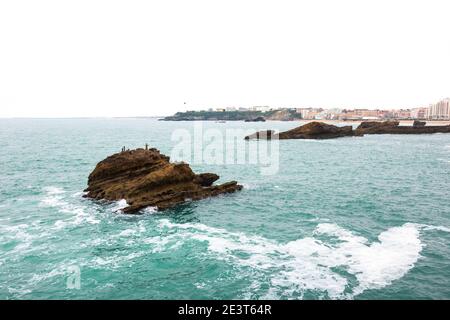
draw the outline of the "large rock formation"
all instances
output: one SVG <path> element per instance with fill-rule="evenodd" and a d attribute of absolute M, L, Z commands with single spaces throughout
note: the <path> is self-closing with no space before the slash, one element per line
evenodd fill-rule
<path fill-rule="evenodd" d="M 243 188 L 234 181 L 214 186 L 214 182 L 219 179 L 218 175 L 211 173 L 195 174 L 187 163 L 171 163 L 168 156 L 163 155 L 156 149 L 136 149 L 138 150 L 125 151 L 115 154 L 98 163 L 93 172 L 89 175 L 87 193 L 85 197 L 96 199 L 117 200 L 125 199 L 128 205 L 123 211 L 127 213 L 135 213 L 146 207 L 156 207 L 160 210 L 169 208 L 186 201 L 197 200 L 221 194 L 234 192 Z"/>
<path fill-rule="evenodd" d="M 426 126 L 426 122 L 415 121 L 413 126 L 399 126 L 399 121 L 386 121 L 382 122 L 374 121 L 366 121 L 361 123 L 354 131 L 351 126 L 336 127 L 336 126 L 314 121 L 288 131 L 282 132 L 277 134 L 272 130 L 268 130 L 260 131 L 245 137 L 246 140 L 255 139 L 328 139 L 349 136 L 362 136 L 366 134 L 420 134 L 443 133 L 450 133 L 450 125 L 444 126 Z"/>
<path fill-rule="evenodd" d="M 399 126 L 399 121 L 389 121 L 379 122 L 371 121 L 369 122 L 362 122 L 355 131 L 356 135 L 373 134 L 420 134 L 443 133 L 450 133 L 450 125 L 444 126 L 426 126 L 426 123 L 422 122 L 415 122 L 413 126 Z"/>
<path fill-rule="evenodd" d="M 272 139 L 276 138 L 281 139 L 328 139 L 355 135 L 354 131 L 352 130 L 352 126 L 346 126 L 340 127 L 319 122 L 314 121 L 288 131 L 282 132 L 278 134 L 271 130 L 261 131 L 245 137 L 246 140 L 253 139 Z"/>

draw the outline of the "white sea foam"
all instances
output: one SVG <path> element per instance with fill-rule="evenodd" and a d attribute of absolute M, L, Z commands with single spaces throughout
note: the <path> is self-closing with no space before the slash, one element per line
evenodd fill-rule
<path fill-rule="evenodd" d="M 19 224 L 12 226 L 1 226 L 0 229 L 1 230 L 0 237 L 1 242 L 5 242 L 14 240 L 21 242 L 14 248 L 14 252 L 18 252 L 30 248 L 32 243 L 35 237 L 28 232 L 30 227 L 28 224 Z"/>
<path fill-rule="evenodd" d="M 145 214 L 154 214 L 158 212 L 158 211 L 157 207 L 147 207 L 141 210 L 141 212 L 143 212 Z"/>
<path fill-rule="evenodd" d="M 135 252 L 125 255 L 115 255 L 104 257 L 95 257 L 97 258 L 91 260 L 87 263 L 83 263 L 82 265 L 85 264 L 96 267 L 103 267 L 107 266 L 111 269 L 114 269 L 119 267 L 125 262 L 131 262 L 135 259 L 140 257 L 146 254 L 146 252 L 142 251 L 138 251 L 140 252 Z"/>
<path fill-rule="evenodd" d="M 46 187 L 44 189 L 48 195 L 51 195 L 62 194 L 66 192 L 62 189 L 58 187 L 50 186 Z"/>
<path fill-rule="evenodd" d="M 43 273 L 39 273 L 33 274 L 32 278 L 29 281 L 30 284 L 33 285 L 46 280 L 54 277 L 63 275 L 67 273 L 67 267 L 65 266 L 63 267 L 58 267 L 48 272 Z"/>
<path fill-rule="evenodd" d="M 65 200 L 64 196 L 65 192 L 63 189 L 56 187 L 47 187 L 43 189 L 46 191 L 46 195 L 41 201 L 41 205 L 51 207 L 57 208 L 60 212 L 70 215 L 65 219 L 57 220 L 54 225 L 56 229 L 61 229 L 69 225 L 78 225 L 87 222 L 92 224 L 96 224 L 100 222 L 100 220 L 96 219 L 93 215 L 87 212 L 83 206 L 70 203 Z"/>
<path fill-rule="evenodd" d="M 33 291 L 29 289 L 17 288 L 8 287 L 9 294 L 10 293 L 16 295 L 20 297 L 24 295 L 32 292 Z"/>
<path fill-rule="evenodd" d="M 246 183 L 242 183 L 243 188 L 246 190 L 253 190 L 258 188 L 257 185 L 253 184 Z"/>
<path fill-rule="evenodd" d="M 201 289 L 205 288 L 206 284 L 203 282 L 198 282 L 194 284 L 196 287 L 196 288 Z"/>
<path fill-rule="evenodd" d="M 116 202 L 114 207 L 111 209 L 115 212 L 122 211 L 124 211 L 122 210 L 129 206 L 126 200 L 124 199 L 122 199 Z"/>
<path fill-rule="evenodd" d="M 137 234 L 137 231 L 133 229 L 128 229 L 121 231 L 118 236 L 121 237 L 126 237 Z"/>
<path fill-rule="evenodd" d="M 450 228 L 442 226 L 434 226 L 422 224 L 413 224 L 417 227 L 423 230 L 428 231 L 434 231 L 432 230 L 438 231 L 449 232 L 450 234 Z"/>
<path fill-rule="evenodd" d="M 175 234 L 183 239 L 192 239 L 208 243 L 208 249 L 216 258 L 235 264 L 250 268 L 254 271 L 264 273 L 271 277 L 271 287 L 266 294 L 267 298 L 302 295 L 305 290 L 319 290 L 327 293 L 329 298 L 351 298 L 368 289 L 378 289 L 389 285 L 394 281 L 404 276 L 414 265 L 420 257 L 420 253 L 424 245 L 419 238 L 420 230 L 439 230 L 449 232 L 448 228 L 408 223 L 401 226 L 388 229 L 380 234 L 377 241 L 371 243 L 366 239 L 334 224 L 326 223 L 319 224 L 311 237 L 296 240 L 284 244 L 258 236 L 248 236 L 242 233 L 229 232 L 224 229 L 193 223 L 177 224 L 164 219 L 160 221 L 160 228 L 175 228 L 181 231 L 160 240 L 166 241 L 158 245 L 173 244 Z M 358 284 L 352 286 L 348 283 L 350 278 L 356 278 Z M 319 240 L 323 235 L 332 237 L 333 241 Z M 157 239 L 153 239 L 156 244 Z"/>

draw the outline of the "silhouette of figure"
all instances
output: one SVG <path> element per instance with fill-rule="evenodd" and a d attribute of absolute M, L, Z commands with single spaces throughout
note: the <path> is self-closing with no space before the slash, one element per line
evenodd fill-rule
<path fill-rule="evenodd" d="M 146 142 L 145 146 L 145 150 L 148 150 L 148 144 Z"/>

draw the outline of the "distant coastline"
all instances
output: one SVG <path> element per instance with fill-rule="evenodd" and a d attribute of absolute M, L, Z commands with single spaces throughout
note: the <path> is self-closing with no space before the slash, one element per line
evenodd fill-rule
<path fill-rule="evenodd" d="M 395 120 L 400 122 L 400 125 L 412 125 L 415 120 L 419 119 L 434 125 L 450 125 L 450 119 L 424 119 L 423 117 L 417 118 L 412 117 L 406 118 L 402 118 L 393 116 L 385 118 L 364 118 L 364 117 L 357 119 L 330 119 L 318 117 L 309 118 L 304 118 L 301 113 L 297 113 L 294 109 L 276 109 L 278 110 L 262 111 L 194 111 L 178 112 L 174 115 L 159 118 L 160 121 L 251 121 L 258 118 L 262 118 L 268 121 L 319 121 L 330 124 L 339 123 L 345 123 L 358 124 L 364 121 L 378 121 Z"/>
<path fill-rule="evenodd" d="M 301 120 L 301 114 L 295 112 L 295 110 L 289 109 L 282 109 L 278 110 L 274 110 L 262 111 L 258 110 L 240 111 L 194 111 L 178 112 L 172 116 L 165 117 L 160 120 L 167 121 L 236 121 L 240 121 L 251 120 L 259 118 L 263 118 L 266 120 L 277 120 L 288 121 Z"/>

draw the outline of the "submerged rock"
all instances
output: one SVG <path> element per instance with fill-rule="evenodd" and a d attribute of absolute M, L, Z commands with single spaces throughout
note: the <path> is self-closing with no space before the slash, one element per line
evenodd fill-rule
<path fill-rule="evenodd" d="M 346 126 L 340 127 L 319 122 L 314 121 L 288 131 L 282 132 L 277 134 L 272 130 L 261 131 L 245 137 L 246 140 L 253 139 L 271 139 L 275 138 L 282 139 L 328 139 L 355 135 L 352 129 L 352 126 Z"/>
<path fill-rule="evenodd" d="M 146 207 L 155 207 L 161 210 L 169 208 L 186 201 L 197 200 L 226 193 L 231 193 L 242 189 L 242 186 L 233 181 L 214 186 L 213 183 L 219 179 L 218 175 L 211 173 L 195 174 L 187 163 L 171 163 L 168 157 L 162 154 L 155 148 L 147 150 L 140 149 L 125 151 L 110 156 L 98 163 L 93 172 L 89 175 L 87 193 L 85 197 L 96 199 L 104 199 L 114 201 L 125 199 L 128 206 L 122 210 L 126 213 L 135 213 Z"/>
<path fill-rule="evenodd" d="M 369 122 L 362 122 L 355 131 L 357 135 L 372 134 L 420 134 L 443 133 L 450 133 L 450 125 L 444 126 L 425 126 L 426 122 L 415 121 L 413 126 L 399 126 L 399 121 L 390 121 L 378 122 L 373 121 Z"/>

